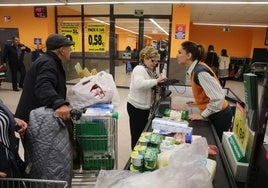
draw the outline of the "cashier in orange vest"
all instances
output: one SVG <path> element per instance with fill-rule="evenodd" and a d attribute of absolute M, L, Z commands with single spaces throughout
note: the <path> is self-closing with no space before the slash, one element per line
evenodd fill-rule
<path fill-rule="evenodd" d="M 203 62 L 206 56 L 206 52 L 204 46 L 195 43 L 191 41 L 186 41 L 181 44 L 178 51 L 177 58 L 178 63 L 185 66 L 191 82 L 192 90 L 195 101 L 189 101 L 188 104 L 196 104 L 198 108 L 201 112 L 200 114 L 189 114 L 188 119 L 191 120 L 197 120 L 208 119 L 213 125 L 221 141 L 222 135 L 224 131 L 228 131 L 231 126 L 232 122 L 232 112 L 227 100 L 225 98 L 225 93 L 221 86 L 219 81 L 217 77 L 211 69 Z"/>

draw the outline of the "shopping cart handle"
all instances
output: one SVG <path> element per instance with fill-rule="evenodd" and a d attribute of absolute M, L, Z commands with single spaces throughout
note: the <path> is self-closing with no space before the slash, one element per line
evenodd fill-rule
<path fill-rule="evenodd" d="M 84 112 L 85 114 L 86 108 L 81 108 L 83 109 L 73 109 L 70 111 L 71 115 L 71 119 L 74 120 L 79 120 L 81 117 Z"/>

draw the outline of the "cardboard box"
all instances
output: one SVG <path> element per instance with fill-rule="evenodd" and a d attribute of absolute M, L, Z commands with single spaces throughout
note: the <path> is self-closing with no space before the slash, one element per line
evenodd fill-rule
<path fill-rule="evenodd" d="M 230 137 L 234 134 L 231 132 L 225 132 L 223 133 L 222 142 L 223 148 L 227 157 L 227 159 L 229 163 L 234 176 L 235 180 L 239 182 L 246 182 L 247 178 L 247 175 L 249 163 L 239 162 L 237 160 L 230 143 L 229 141 L 229 137 Z"/>

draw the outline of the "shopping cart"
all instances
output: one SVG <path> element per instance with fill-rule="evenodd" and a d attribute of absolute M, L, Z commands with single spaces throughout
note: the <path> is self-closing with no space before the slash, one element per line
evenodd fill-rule
<path fill-rule="evenodd" d="M 54 180 L 50 180 L 32 179 L 12 178 L 0 178 L 0 188 L 66 188 L 68 187 L 68 183 L 66 181 Z"/>
<path fill-rule="evenodd" d="M 113 111 L 112 105 L 106 104 L 100 104 L 91 106 L 86 109 L 76 111 L 72 110 L 72 118 L 74 125 L 74 139 L 77 141 L 81 155 L 81 168 L 78 170 L 74 170 L 73 176 L 72 185 L 84 183 L 88 186 L 94 184 L 100 170 L 110 170 L 117 169 L 118 165 L 117 138 L 117 125 L 118 113 Z"/>

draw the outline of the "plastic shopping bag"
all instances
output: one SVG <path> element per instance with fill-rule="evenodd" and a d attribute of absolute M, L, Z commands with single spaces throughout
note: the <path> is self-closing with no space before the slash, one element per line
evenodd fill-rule
<path fill-rule="evenodd" d="M 86 77 L 82 79 L 70 89 L 67 93 L 67 98 L 72 108 L 83 108 L 94 104 L 103 103 L 109 103 L 114 102 L 116 106 L 119 101 L 119 95 L 118 93 L 112 76 L 104 71 L 102 71 L 93 76 Z"/>
<path fill-rule="evenodd" d="M 118 170 L 101 170 L 98 176 L 96 184 L 96 188 L 101 188 L 105 187 L 114 188 L 132 188 L 143 187 L 148 188 L 152 187 L 157 188 L 161 188 L 165 187 L 172 188 L 213 188 L 209 172 L 204 162 L 208 155 L 207 147 L 208 148 L 207 142 L 205 138 L 200 138 L 195 140 L 192 144 L 181 144 L 176 151 L 173 152 L 169 159 L 168 166 L 158 169 L 152 172 L 136 173 L 125 170 L 126 171 Z"/>

